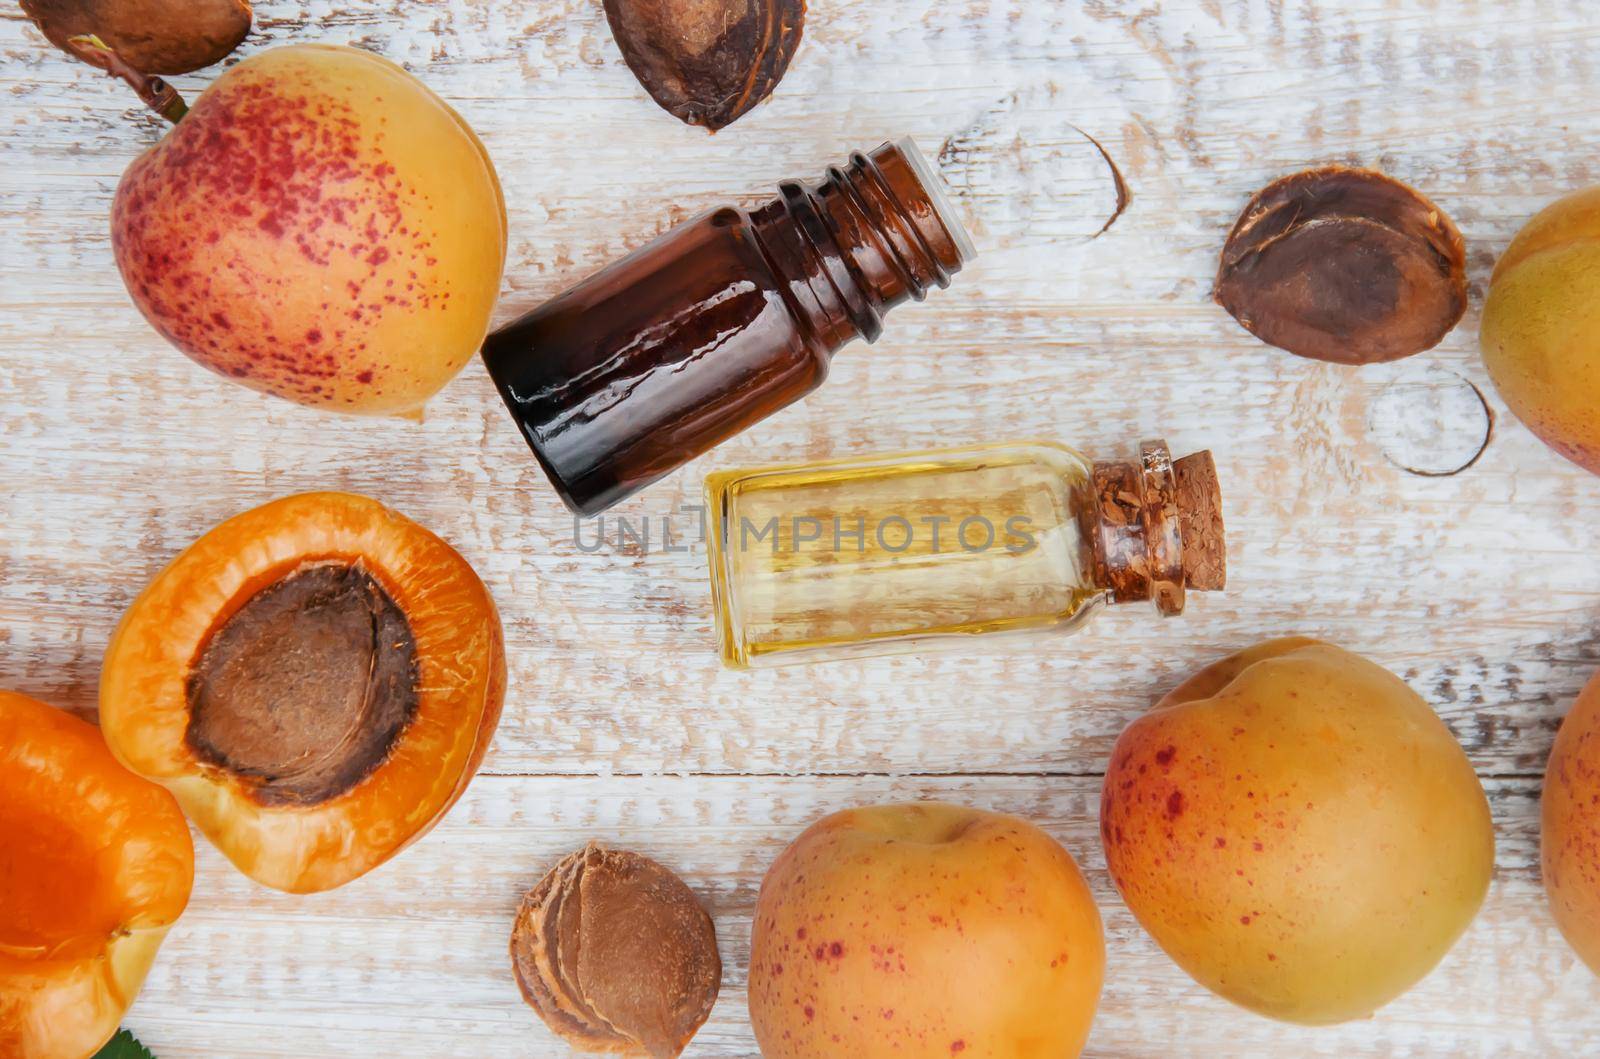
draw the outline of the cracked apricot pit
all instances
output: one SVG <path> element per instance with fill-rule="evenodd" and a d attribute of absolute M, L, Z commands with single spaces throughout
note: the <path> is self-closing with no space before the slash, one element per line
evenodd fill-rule
<path fill-rule="evenodd" d="M 145 73 L 171 75 L 191 72 L 221 61 L 243 41 L 252 26 L 252 8 L 248 0 L 22 0 L 21 8 L 53 44 L 72 55 L 83 58 L 73 39 L 91 34 L 133 68 Z"/>
<path fill-rule="evenodd" d="M 499 720 L 506 682 L 502 629 L 489 593 L 466 561 L 442 539 L 373 500 L 340 492 L 292 496 L 239 515 L 207 533 L 162 571 L 127 611 L 108 648 L 100 686 L 101 725 L 112 751 L 130 769 L 169 788 L 201 830 L 247 875 L 281 891 L 314 892 L 345 884 L 387 860 L 429 830 L 459 798 L 479 765 Z"/>
<path fill-rule="evenodd" d="M 93 725 L 20 694 L 0 690 L 0 1055 L 12 1059 L 71 1059 L 92 1054 L 110 1038 L 141 985 L 166 934 L 187 905 L 193 877 L 193 849 L 187 824 L 169 792 L 128 772 L 114 758 Z"/>
<path fill-rule="evenodd" d="M 578 1051 L 669 1059 L 678 1057 L 708 1017 L 719 992 L 722 971 L 713 921 L 692 890 L 674 873 L 644 855 L 590 844 L 560 861 L 521 901 L 509 948 L 519 989 L 547 1026 Z"/>

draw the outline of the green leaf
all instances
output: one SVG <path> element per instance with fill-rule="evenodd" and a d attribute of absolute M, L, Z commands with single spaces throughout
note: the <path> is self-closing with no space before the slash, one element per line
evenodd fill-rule
<path fill-rule="evenodd" d="M 155 1059 L 152 1053 L 145 1047 L 127 1029 L 121 1029 L 92 1059 Z"/>

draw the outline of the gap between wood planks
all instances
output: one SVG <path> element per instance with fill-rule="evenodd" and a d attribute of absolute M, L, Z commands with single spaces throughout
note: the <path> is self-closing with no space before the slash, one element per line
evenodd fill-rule
<path fill-rule="evenodd" d="M 630 779 L 652 780 L 661 779 L 884 779 L 889 780 L 1044 779 L 1103 780 L 1104 771 L 1036 770 L 1005 771 L 999 770 L 958 772 L 858 770 L 784 772 L 778 771 L 735 772 L 731 771 L 641 772 L 497 771 L 483 769 L 476 774 L 481 777 L 500 778 L 595 780 Z M 1536 771 L 1474 771 L 1480 781 L 1532 781 L 1542 783 L 1545 773 L 1543 769 Z"/>

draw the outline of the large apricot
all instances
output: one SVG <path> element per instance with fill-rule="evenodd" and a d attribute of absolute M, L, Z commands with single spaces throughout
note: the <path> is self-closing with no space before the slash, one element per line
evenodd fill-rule
<path fill-rule="evenodd" d="M 1592 472 L 1600 474 L 1600 186 L 1565 197 L 1536 215 L 1517 235 L 1495 267 L 1484 308 L 1480 335 L 1483 360 L 1499 393 L 1516 416 L 1555 451 Z"/>
<path fill-rule="evenodd" d="M 1544 881 L 1554 918 L 1571 946 L 1596 974 L 1600 974 L 1600 673 L 1589 681 L 1560 728 L 1547 768 L 1542 803 L 1542 856 Z"/>
<path fill-rule="evenodd" d="M 347 494 L 315 493 L 290 497 L 241 514 L 210 531 L 173 561 L 130 606 L 108 647 L 100 685 L 101 722 L 111 750 L 131 769 L 169 788 L 202 831 L 247 875 L 277 889 L 305 893 L 339 886 L 374 868 L 425 833 L 459 798 L 479 765 L 498 722 L 506 686 L 502 630 L 489 594 L 466 561 L 443 540 L 371 499 Z"/>
<path fill-rule="evenodd" d="M 127 168 L 112 210 L 112 243 L 119 268 L 136 305 L 164 337 L 207 368 L 263 392 L 338 411 L 376 414 L 413 412 L 455 375 L 481 345 L 498 292 L 506 247 L 505 210 L 496 172 L 480 141 L 454 111 L 407 72 L 377 55 L 347 46 L 298 45 L 270 49 L 233 66 L 207 89 L 169 135 Z"/>
<path fill-rule="evenodd" d="M 1484 898 L 1493 868 L 1494 840 L 1486 798 L 1465 754 L 1431 708 L 1396 676 L 1355 654 L 1310 639 L 1269 641 L 1201 670 L 1126 729 L 1115 746 L 1102 791 L 1101 828 L 1111 876 L 1135 916 L 1174 960 L 1206 987 L 1261 1014 L 1299 1023 L 1328 1023 L 1365 1016 L 1411 987 L 1435 966 L 1471 922 Z"/>
<path fill-rule="evenodd" d="M 92 1054 L 109 1039 L 138 992 L 166 934 L 187 905 L 193 878 L 193 848 L 187 824 L 169 792 L 128 772 L 113 757 L 93 725 L 19 694 L 0 690 L 0 1055 L 12 1059 L 79 1059 Z"/>
<path fill-rule="evenodd" d="M 763 880 L 754 916 L 748 1003 L 755 1033 L 765 1059 L 951 1059 L 1064 1059 L 1080 1054 L 1089 1033 L 1103 979 L 1104 945 L 1100 917 L 1083 877 L 1065 849 L 1037 827 L 1017 817 L 938 803 L 874 806 L 837 813 L 813 824 L 780 855 Z"/>

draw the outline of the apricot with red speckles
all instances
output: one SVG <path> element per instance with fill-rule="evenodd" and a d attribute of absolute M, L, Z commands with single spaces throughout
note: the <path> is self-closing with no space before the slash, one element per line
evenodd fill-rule
<path fill-rule="evenodd" d="M 375 55 L 345 46 L 299 45 L 266 51 L 233 67 L 212 85 L 165 138 L 128 168 L 115 195 L 111 227 L 116 260 L 135 303 L 158 331 L 200 364 L 260 391 L 314 406 L 362 414 L 412 413 L 454 376 L 480 346 L 498 290 L 506 248 L 505 214 L 497 175 L 481 143 L 458 115 L 404 70 Z"/>
<path fill-rule="evenodd" d="M 1199 671 L 1124 731 L 1113 751 L 1102 791 L 1101 830 L 1109 871 L 1132 912 L 1168 954 L 1203 985 L 1242 1006 L 1271 1017 L 1310 1025 L 1363 1017 L 1410 988 L 1433 968 L 1469 925 L 1486 895 L 1494 860 L 1493 833 L 1486 798 L 1465 753 L 1427 703 L 1392 673 L 1359 656 L 1313 639 L 1282 639 L 1264 643 Z"/>
<path fill-rule="evenodd" d="M 861 808 L 835 814 L 815 823 L 778 857 L 762 884 L 754 916 L 749 981 L 750 1016 L 764 1059 L 951 1059 L 1020 1059 L 1077 1057 L 1087 1039 L 1103 982 L 1104 944 L 1099 912 L 1071 855 L 1038 827 L 1016 817 L 940 803 L 918 803 Z"/>
<path fill-rule="evenodd" d="M 1560 728 L 1548 765 L 1542 802 L 1542 854 L 1544 881 L 1554 917 L 1571 946 L 1596 974 L 1600 974 L 1600 675 L 1595 675 L 1586 686 Z"/>

